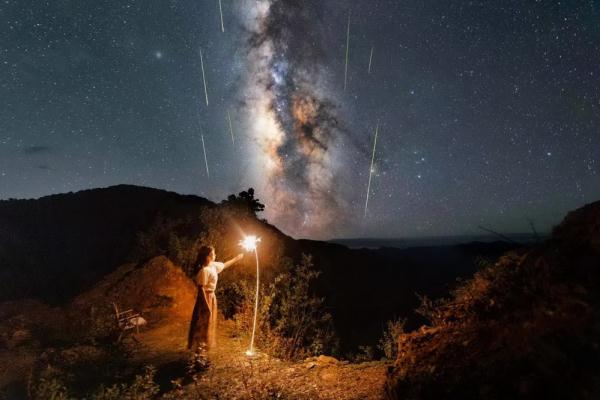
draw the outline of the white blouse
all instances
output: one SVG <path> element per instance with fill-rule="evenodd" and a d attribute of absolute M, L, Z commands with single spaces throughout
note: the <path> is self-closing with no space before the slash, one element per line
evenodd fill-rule
<path fill-rule="evenodd" d="M 205 291 L 215 291 L 218 279 L 218 274 L 223 271 L 225 266 L 223 262 L 218 262 L 213 261 L 209 265 L 202 268 L 199 272 L 197 276 L 197 284 L 202 286 Z"/>

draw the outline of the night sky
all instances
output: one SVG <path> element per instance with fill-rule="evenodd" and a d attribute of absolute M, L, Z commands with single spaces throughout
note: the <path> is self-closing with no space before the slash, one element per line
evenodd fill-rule
<path fill-rule="evenodd" d="M 528 232 L 530 218 L 539 231 L 547 231 L 570 210 L 600 198 L 600 1 L 222 0 L 223 27 L 217 0 L 92 0 L 9 0 L 0 2 L 0 198 L 34 198 L 50 194 L 127 183 L 201 195 L 215 201 L 253 186 L 267 207 L 265 217 L 289 235 L 315 238 L 435 236 L 479 233 L 479 224 L 503 232 Z M 365 208 L 375 129 L 379 125 L 366 217 Z M 209 170 L 207 174 L 202 144 L 203 135 Z M 200 49 L 207 88 L 204 92 Z"/>

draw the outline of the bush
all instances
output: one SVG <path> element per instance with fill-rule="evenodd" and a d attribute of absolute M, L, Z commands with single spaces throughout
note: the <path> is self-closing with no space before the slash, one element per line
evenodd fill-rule
<path fill-rule="evenodd" d="M 375 358 L 375 350 L 373 346 L 367 345 L 359 345 L 356 353 L 353 352 L 348 354 L 347 357 L 349 360 L 355 363 L 359 363 L 373 361 Z"/>
<path fill-rule="evenodd" d="M 133 262 L 142 262 L 156 256 L 163 255 L 167 257 L 175 264 L 181 267 L 188 276 L 192 276 L 196 271 L 196 259 L 198 251 L 202 245 L 212 245 L 217 248 L 218 256 L 222 254 L 236 254 L 240 249 L 238 245 L 238 232 L 232 230 L 232 220 L 243 227 L 253 221 L 253 217 L 240 212 L 237 208 L 223 205 L 204 209 L 196 216 L 189 216 L 177 218 L 167 218 L 159 215 L 149 229 L 137 233 L 135 243 L 128 259 Z"/>
<path fill-rule="evenodd" d="M 383 331 L 382 338 L 379 340 L 378 349 L 382 351 L 386 359 L 391 360 L 395 360 L 397 356 L 398 348 L 398 339 L 400 335 L 404 333 L 404 329 L 406 321 L 405 319 L 388 320 L 386 326 Z"/>
<path fill-rule="evenodd" d="M 257 347 L 276 357 L 293 360 L 319 354 L 336 352 L 337 342 L 334 334 L 332 316 L 325 311 L 324 299 L 316 296 L 311 287 L 320 274 L 314 269 L 311 256 L 303 255 L 300 264 L 294 267 L 289 259 L 282 260 L 278 270 L 283 270 L 270 284 L 262 285 L 257 322 Z M 239 304 L 235 317 L 237 334 L 249 332 L 252 328 L 255 292 L 254 281 L 238 281 L 236 288 L 240 296 Z"/>
<path fill-rule="evenodd" d="M 109 387 L 101 386 L 99 390 L 92 396 L 92 400 L 144 400 L 151 399 L 157 395 L 159 391 L 159 386 L 153 381 L 157 370 L 151 366 L 146 366 L 142 375 L 136 375 L 133 381 L 129 384 L 116 384 Z"/>
<path fill-rule="evenodd" d="M 278 277 L 272 286 L 273 298 L 270 316 L 271 327 L 278 336 L 282 337 L 284 346 L 278 351 L 285 359 L 295 359 L 334 351 L 335 343 L 332 315 L 325 311 L 324 299 L 316 296 L 310 287 L 321 273 L 313 268 L 312 256 L 303 254 L 300 264 L 292 271 L 287 271 Z"/>
<path fill-rule="evenodd" d="M 63 380 L 60 377 L 58 371 L 48 366 L 40 375 L 37 382 L 30 388 L 29 392 L 32 399 L 37 400 L 64 400 L 68 399 L 68 391 Z"/>
<path fill-rule="evenodd" d="M 135 262 L 141 262 L 150 258 L 161 255 L 165 255 L 174 263 L 181 266 L 190 275 L 193 269 L 197 252 L 201 245 L 206 242 L 208 233 L 202 231 L 204 216 L 200 219 L 191 217 L 187 217 L 176 219 L 168 219 L 160 215 L 147 230 L 138 232 L 134 246 L 129 259 Z"/>

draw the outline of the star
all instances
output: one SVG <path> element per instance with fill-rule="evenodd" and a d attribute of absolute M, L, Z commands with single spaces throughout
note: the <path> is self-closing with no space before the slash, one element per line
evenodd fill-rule
<path fill-rule="evenodd" d="M 341 211 L 318 235 L 325 239 L 364 204 L 368 174 L 372 176 L 372 205 L 368 221 L 334 235 L 414 235 L 418 226 L 427 226 L 427 234 L 449 233 L 462 234 L 483 217 L 486 221 L 518 221 L 525 213 L 539 220 L 540 230 L 558 224 L 570 192 L 589 201 L 596 200 L 600 149 L 596 127 L 600 102 L 595 86 L 597 58 L 596 20 L 576 17 L 596 15 L 595 2 L 572 2 L 566 15 L 560 6 L 541 9 L 536 2 L 519 2 L 514 20 L 502 2 L 490 2 L 484 11 L 474 2 L 440 2 L 434 7 L 413 7 L 419 0 L 355 2 L 344 0 L 329 3 L 323 21 L 319 2 L 261 1 L 266 7 L 226 7 L 227 15 L 241 21 L 223 35 L 214 2 L 160 2 L 151 14 L 131 2 L 80 0 L 81 8 L 26 7 L 28 2 L 11 2 L 5 10 L 8 38 L 0 49 L 0 63 L 7 72 L 0 88 L 0 125 L 7 134 L 0 135 L 0 198 L 28 198 L 127 182 L 200 195 L 217 201 L 252 184 L 261 198 L 278 199 L 289 193 L 289 202 L 267 201 L 264 217 L 291 235 L 308 214 L 307 228 L 322 219 L 311 211 Z M 348 10 L 352 8 L 347 91 L 343 93 L 344 59 Z M 456 212 L 429 225 L 442 193 L 445 205 Z M 209 164 L 217 179 L 207 182 L 200 134 L 205 138 Z M 380 126 L 375 163 L 370 171 L 374 127 Z M 206 105 L 199 49 L 202 53 L 211 106 Z M 522 225 L 498 222 L 499 229 L 522 229 Z M 373 68 L 368 74 L 369 54 L 374 45 Z M 417 29 L 417 21 L 432 21 L 425 30 Z M 278 189 L 271 195 L 264 192 L 276 182 Z M 295 210 L 279 205 L 303 203 Z M 402 211 L 392 218 L 388 217 L 400 204 Z M 280 176 L 267 176 L 264 166 Z M 530 204 L 546 204 L 536 211 Z M 379 202 L 390 194 L 394 201 Z M 50 151 L 35 151 L 45 145 Z"/>

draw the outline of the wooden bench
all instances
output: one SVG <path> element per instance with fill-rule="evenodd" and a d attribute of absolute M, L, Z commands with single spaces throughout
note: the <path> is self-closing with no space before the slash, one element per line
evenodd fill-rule
<path fill-rule="evenodd" d="M 135 329 L 137 334 L 139 334 L 139 327 L 147 324 L 147 321 L 138 313 L 136 313 L 131 309 L 120 311 L 118 305 L 112 302 L 115 313 L 119 330 L 120 332 L 117 342 L 120 342 L 124 335 L 129 331 Z M 133 336 L 132 336 L 134 340 L 138 340 Z"/>

